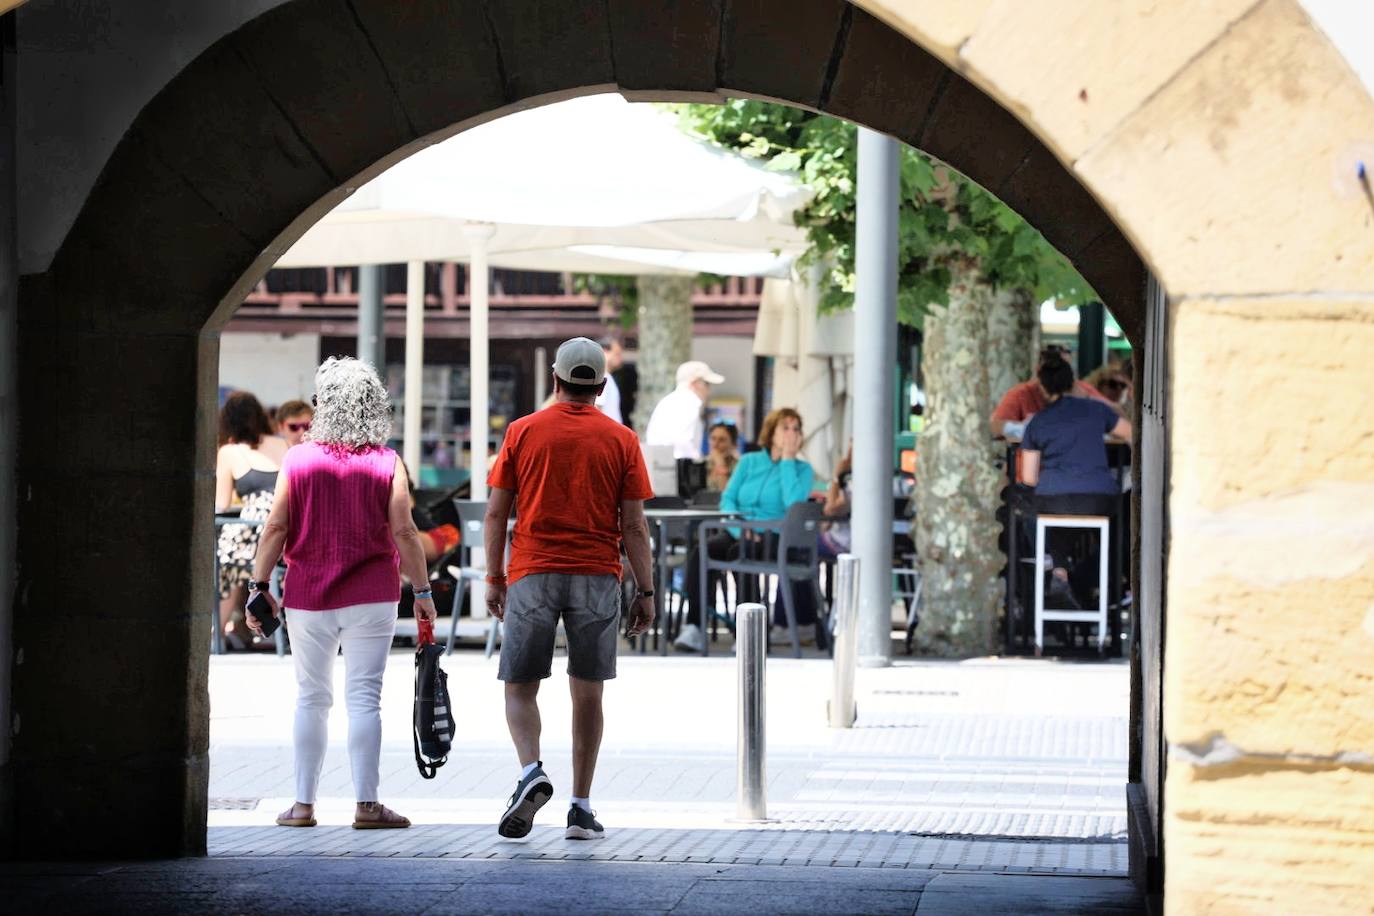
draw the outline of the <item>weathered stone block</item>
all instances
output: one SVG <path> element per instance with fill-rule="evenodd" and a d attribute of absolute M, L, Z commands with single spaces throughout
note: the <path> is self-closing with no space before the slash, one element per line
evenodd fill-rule
<path fill-rule="evenodd" d="M 447 131 L 452 125 L 502 106 L 506 100 L 496 47 L 480 0 L 409 0 L 402 4 L 380 0 L 356 0 L 352 5 L 372 46 L 376 49 L 399 99 L 418 135 Z"/>
<path fill-rule="evenodd" d="M 1044 146 L 1037 144 L 1030 149 L 1020 165 L 995 191 L 1004 202 L 1039 230 L 1056 249 L 1072 258 L 1104 233 L 1116 230 L 1110 219 L 1098 203 L 1076 178 Z"/>
<path fill-rule="evenodd" d="M 809 108 L 818 108 L 822 102 L 829 62 L 835 51 L 847 4 L 836 0 L 798 0 L 790 6 L 789 15 L 779 18 L 777 6 L 768 0 L 727 0 L 723 37 L 721 88 L 780 99 Z"/>
<path fill-rule="evenodd" d="M 56 298 L 41 307 L 56 310 L 55 320 L 67 331 L 149 330 L 154 332 L 199 329 L 224 293 L 235 283 L 259 250 L 206 201 L 200 193 L 152 153 L 135 130 L 122 142 L 105 169 L 50 270 Z"/>
<path fill-rule="evenodd" d="M 42 277 L 23 284 L 22 371 L 19 549 L 19 576 L 14 629 L 14 709 L 20 724 L 12 747 L 17 819 L 25 825 L 24 856 L 51 857 L 203 854 L 208 711 L 206 646 L 211 627 L 210 479 L 196 469 L 207 463 L 204 403 L 214 404 L 213 340 L 194 333 L 181 335 L 72 333 L 51 344 L 64 319 L 53 316 L 62 285 Z M 85 297 L 76 303 L 94 311 L 97 301 Z"/>
<path fill-rule="evenodd" d="M 1145 344 L 1145 300 L 1146 268 L 1130 243 L 1119 231 L 1111 228 L 1070 258 L 1078 270 L 1091 284 L 1118 322 L 1134 347 L 1143 348 Z"/>
<path fill-rule="evenodd" d="M 1165 907 L 1169 914 L 1356 913 L 1368 911 L 1370 864 L 1374 859 L 1374 767 L 1311 765 L 1245 758 L 1225 766 L 1197 768 L 1175 758 L 1170 764 L 1165 811 L 1166 888 Z"/>
<path fill-rule="evenodd" d="M 1274 516 L 1259 500 L 1294 492 L 1322 481 L 1360 483 L 1374 479 L 1374 417 L 1367 408 L 1366 397 L 1370 379 L 1369 354 L 1374 346 L 1374 294 L 1367 298 L 1315 295 L 1284 298 L 1183 299 L 1172 304 L 1171 326 L 1173 408 L 1171 438 L 1174 451 L 1171 504 L 1185 513 L 1211 513 L 1242 504 L 1254 505 L 1259 516 Z M 1263 532 L 1283 537 L 1283 525 L 1264 525 Z M 1185 533 L 1175 517 L 1175 538 Z"/>
<path fill-rule="evenodd" d="M 613 55 L 616 81 L 625 89 L 658 89 L 691 92 L 710 92 L 716 89 L 716 67 L 720 45 L 722 0 L 675 0 L 650 4 L 629 0 L 611 0 L 609 7 Z"/>
<path fill-rule="evenodd" d="M 337 184 L 350 180 L 417 138 L 417 128 L 411 124 L 377 54 L 345 0 L 295 0 L 258 17 L 232 36 L 234 47 Z"/>
<path fill-rule="evenodd" d="M 1223 0 L 1207 3 L 1159 3 L 1154 0 L 1120 0 L 1102 5 L 1052 0 L 1038 3 L 997 2 L 977 21 L 975 30 L 959 48 L 959 54 L 979 79 L 1002 89 L 1012 110 L 1023 114 L 1066 161 L 1074 161 L 1134 110 L 1254 4 L 1254 0 Z"/>
<path fill-rule="evenodd" d="M 951 73 L 948 83 L 937 100 L 914 145 L 946 162 L 994 193 L 1021 165 L 1039 142 L 1027 128 L 997 103 L 957 73 Z"/>
<path fill-rule="evenodd" d="M 824 107 L 827 112 L 886 133 L 911 144 L 917 140 L 931 102 L 947 72 L 945 65 L 879 20 L 861 10 L 852 13 L 850 30 Z"/>
<path fill-rule="evenodd" d="M 1312 28 L 1301 8 L 1287 0 L 1270 0 L 1258 6 L 1126 120 L 1112 135 L 1075 163 L 1075 170 L 1124 226 L 1173 296 L 1299 291 L 1374 291 L 1374 211 L 1356 177 L 1356 160 L 1373 158 L 1374 101 L 1330 42 Z"/>
<path fill-rule="evenodd" d="M 265 248 L 284 227 L 283 212 L 301 213 L 337 185 L 256 77 L 232 42 L 225 39 L 205 53 L 197 66 L 169 85 L 141 114 L 136 131 L 148 151 L 192 188 L 246 240 Z M 257 151 L 252 157 L 242 155 L 244 145 Z"/>
<path fill-rule="evenodd" d="M 504 68 L 507 98 L 513 101 L 553 93 L 561 93 L 574 88 L 614 84 L 615 75 L 612 63 L 610 28 L 605 3 L 565 3 L 554 0 L 508 0 L 500 3 L 487 3 L 486 7 Z"/>
<path fill-rule="evenodd" d="M 955 2 L 930 3 L 919 0 L 856 0 L 856 5 L 862 7 L 919 43 L 925 48 L 948 62 L 952 62 L 956 57 L 960 47 L 975 31 L 993 5 L 994 0 L 959 0 Z"/>

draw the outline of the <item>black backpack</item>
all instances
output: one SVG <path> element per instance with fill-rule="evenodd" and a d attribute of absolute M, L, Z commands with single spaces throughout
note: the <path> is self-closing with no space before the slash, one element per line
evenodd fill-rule
<path fill-rule="evenodd" d="M 445 673 L 438 661 L 445 651 L 433 642 L 433 625 L 420 619 L 418 644 L 415 662 L 415 691 L 413 725 L 413 739 L 416 763 L 422 778 L 433 779 L 439 767 L 443 766 L 451 749 L 455 726 Z"/>

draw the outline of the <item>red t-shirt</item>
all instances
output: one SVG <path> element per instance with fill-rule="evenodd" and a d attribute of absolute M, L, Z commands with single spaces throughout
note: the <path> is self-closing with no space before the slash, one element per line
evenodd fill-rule
<path fill-rule="evenodd" d="M 516 520 L 507 575 L 509 584 L 531 573 L 608 574 L 620 575 L 620 501 L 641 500 L 654 495 L 637 437 L 629 428 L 609 418 L 592 404 L 558 403 L 511 423 L 487 485 L 515 492 Z"/>
<path fill-rule="evenodd" d="M 1045 409 L 1048 403 L 1042 390 L 1037 381 L 1033 380 L 1018 384 L 1006 392 L 992 414 L 992 420 L 1022 422 Z M 1083 381 L 1075 381 L 1074 394 L 1081 397 L 1086 396 L 1111 404 L 1110 400 L 1101 394 L 1097 389 Z"/>

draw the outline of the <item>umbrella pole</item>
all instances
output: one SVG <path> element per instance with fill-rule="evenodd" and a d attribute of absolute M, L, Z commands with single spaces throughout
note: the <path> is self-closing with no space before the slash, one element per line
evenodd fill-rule
<path fill-rule="evenodd" d="M 405 335 L 405 379 L 403 447 L 403 457 L 416 486 L 420 486 L 422 454 L 421 434 L 423 403 L 424 298 L 424 261 L 409 261 L 407 267 L 407 287 Z"/>
<path fill-rule="evenodd" d="M 470 390 L 471 474 L 470 499 L 483 500 L 487 498 L 486 473 L 489 429 L 489 287 L 488 244 L 496 228 L 489 224 L 470 224 L 463 229 L 470 242 L 470 369 L 471 381 Z"/>

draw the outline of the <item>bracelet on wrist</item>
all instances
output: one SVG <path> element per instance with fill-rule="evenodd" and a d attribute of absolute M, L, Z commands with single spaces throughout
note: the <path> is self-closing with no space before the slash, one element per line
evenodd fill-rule
<path fill-rule="evenodd" d="M 486 583 L 490 585 L 504 585 L 508 578 L 504 575 L 487 575 L 485 578 Z"/>
<path fill-rule="evenodd" d="M 413 598 L 416 600 L 432 600 L 433 596 L 433 592 L 432 589 L 426 589 L 413 592 Z"/>

